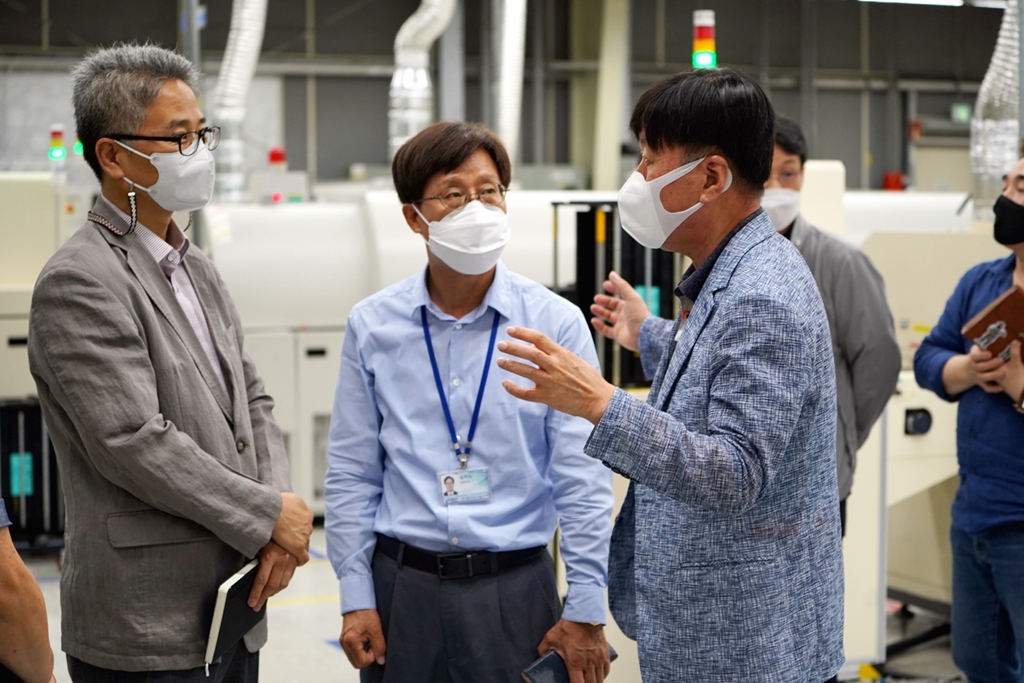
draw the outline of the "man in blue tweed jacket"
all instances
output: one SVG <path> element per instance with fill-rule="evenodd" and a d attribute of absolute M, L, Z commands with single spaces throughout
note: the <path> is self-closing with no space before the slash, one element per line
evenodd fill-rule
<path fill-rule="evenodd" d="M 592 308 L 596 329 L 641 354 L 645 372 L 655 380 L 646 404 L 607 383 L 590 366 L 534 330 L 512 329 L 509 334 L 529 344 L 504 343 L 498 349 L 525 362 L 502 358 L 498 366 L 533 383 L 533 388 L 503 383 L 516 396 L 590 419 L 596 425 L 585 451 L 633 481 L 612 535 L 609 594 L 613 614 L 624 632 L 638 640 L 643 681 L 650 683 L 767 681 L 822 683 L 842 666 L 843 580 L 835 462 L 836 404 L 834 369 L 827 317 L 812 276 L 798 251 L 776 232 L 758 202 L 772 162 L 774 113 L 764 93 L 748 76 L 729 68 L 678 73 L 653 85 L 638 101 L 630 124 L 643 152 L 640 166 L 618 195 L 622 226 L 642 244 L 688 255 L 694 263 L 677 288 L 683 311 L 677 322 L 655 318 L 629 284 L 613 273 Z"/>

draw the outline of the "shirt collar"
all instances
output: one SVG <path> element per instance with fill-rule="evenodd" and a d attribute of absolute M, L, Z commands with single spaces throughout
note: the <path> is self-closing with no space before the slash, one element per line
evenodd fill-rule
<path fill-rule="evenodd" d="M 168 279 L 183 261 L 188 250 L 190 242 L 173 220 L 169 223 L 166 241 L 160 238 L 141 223 L 137 223 L 135 233 L 148 252 L 152 255 Z M 126 224 L 131 225 L 131 218 L 105 196 L 101 194 L 103 200 Z"/>
<path fill-rule="evenodd" d="M 513 297 L 510 273 L 505 265 L 500 260 L 496 266 L 494 279 L 483 300 L 479 307 L 464 317 L 465 322 L 473 322 L 489 308 L 494 310 L 507 319 L 511 319 Z M 411 313 L 418 315 L 420 307 L 425 305 L 431 313 L 442 320 L 455 320 L 451 316 L 441 311 L 430 298 L 426 283 L 428 270 L 425 266 L 420 277 L 416 278 L 411 298 L 413 306 Z"/>
<path fill-rule="evenodd" d="M 683 276 L 676 288 L 675 293 L 678 298 L 695 302 L 718 260 L 728 244 L 738 232 L 752 221 L 762 209 L 759 209 L 746 217 L 719 243 L 709 257 L 697 268 L 691 265 Z"/>

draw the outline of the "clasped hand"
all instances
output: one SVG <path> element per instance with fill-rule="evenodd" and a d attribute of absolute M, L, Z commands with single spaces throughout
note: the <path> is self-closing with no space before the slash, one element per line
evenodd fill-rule
<path fill-rule="evenodd" d="M 1014 340 L 1010 346 L 1010 358 L 1006 362 L 1000 357 L 994 357 L 990 352 L 981 350 L 976 344 L 972 347 L 966 358 L 966 369 L 972 383 L 989 393 L 1005 392 L 1015 401 L 1020 400 L 1024 387 L 1024 366 L 1021 355 L 1021 341 Z"/>
<path fill-rule="evenodd" d="M 286 492 L 281 493 L 282 507 L 272 533 L 271 539 L 258 553 L 259 567 L 247 604 L 255 610 L 260 611 L 268 598 L 283 590 L 288 586 L 296 568 L 307 563 L 309 559 L 309 542 L 312 531 L 313 515 L 301 497 L 293 493 Z"/>

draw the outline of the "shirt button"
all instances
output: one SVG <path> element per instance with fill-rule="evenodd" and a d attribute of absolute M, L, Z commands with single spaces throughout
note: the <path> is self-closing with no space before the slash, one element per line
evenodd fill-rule
<path fill-rule="evenodd" d="M 239 440 L 236 445 L 237 449 L 239 453 L 243 452 L 246 447 L 246 443 L 244 441 L 240 440 Z"/>
<path fill-rule="evenodd" d="M 457 387 L 461 385 L 461 383 L 460 379 L 456 378 L 452 381 L 453 386 Z"/>
<path fill-rule="evenodd" d="M 457 323 L 455 326 L 456 331 L 457 330 L 461 330 L 463 326 L 461 323 Z"/>
<path fill-rule="evenodd" d="M 459 544 L 459 540 L 457 537 L 453 537 L 451 540 L 451 541 L 453 545 L 457 545 Z"/>

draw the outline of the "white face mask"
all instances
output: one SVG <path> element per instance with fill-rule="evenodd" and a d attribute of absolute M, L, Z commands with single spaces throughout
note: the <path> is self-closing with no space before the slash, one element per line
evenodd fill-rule
<path fill-rule="evenodd" d="M 114 141 L 130 151 L 149 160 L 158 173 L 158 180 L 148 188 L 134 184 L 129 178 L 124 179 L 134 187 L 147 192 L 158 205 L 167 211 L 194 211 L 205 207 L 211 199 L 214 187 L 215 167 L 213 155 L 200 139 L 196 144 L 200 147 L 192 156 L 184 156 L 178 152 L 158 153 L 146 155 L 119 141 Z"/>
<path fill-rule="evenodd" d="M 677 212 L 672 212 L 665 209 L 661 201 L 661 192 L 668 185 L 694 170 L 705 158 L 701 158 L 678 168 L 648 182 L 639 171 L 633 173 L 627 180 L 618 193 L 618 208 L 623 228 L 642 245 L 649 248 L 660 248 L 674 231 L 688 218 L 704 205 L 700 202 L 685 210 Z M 730 170 L 723 192 L 731 186 L 732 175 Z"/>
<path fill-rule="evenodd" d="M 765 189 L 761 202 L 761 206 L 767 213 L 777 231 L 782 232 L 792 225 L 800 211 L 800 192 L 795 190 L 782 188 Z"/>
<path fill-rule="evenodd" d="M 428 221 L 414 205 L 414 210 L 428 225 L 429 236 L 428 249 L 443 262 L 457 272 L 468 275 L 479 275 L 487 272 L 496 265 L 504 248 L 510 240 L 511 232 L 507 215 L 501 208 L 475 200 L 450 213 L 439 221 Z"/>

